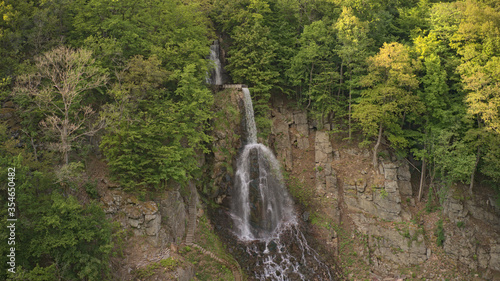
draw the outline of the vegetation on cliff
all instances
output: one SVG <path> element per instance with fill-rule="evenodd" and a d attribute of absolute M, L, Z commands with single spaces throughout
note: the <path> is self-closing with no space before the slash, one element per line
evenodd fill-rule
<path fill-rule="evenodd" d="M 250 85 L 261 137 L 270 133 L 269 102 L 273 95 L 285 93 L 296 100 L 321 125 L 334 123 L 349 141 L 361 133 L 365 144 L 373 147 L 373 161 L 376 166 L 379 148 L 385 142 L 401 156 L 414 158 L 421 163 L 421 191 L 425 182 L 449 184 L 458 181 L 468 184 L 472 195 L 475 191 L 474 183 L 481 180 L 500 191 L 500 4 L 492 0 L 435 1 L 431 0 L 396 1 L 278 0 L 185 0 L 163 1 L 99 0 L 48 0 L 19 1 L 5 0 L 0 2 L 0 94 L 4 122 L 0 160 L 3 171 L 13 164 L 18 170 L 19 196 L 17 210 L 23 219 L 17 234 L 26 247 L 18 258 L 22 271 L 45 281 L 55 276 L 61 279 L 101 279 L 107 274 L 106 265 L 111 245 L 111 228 L 93 202 L 84 204 L 71 198 L 77 194 L 72 185 L 84 183 L 79 170 L 88 155 L 102 152 L 115 179 L 130 191 L 166 188 L 168 180 L 184 183 L 201 175 L 197 155 L 209 152 L 213 96 L 204 78 L 211 64 L 206 60 L 212 40 L 219 36 L 227 71 L 234 82 Z M 6 204 L 7 181 L 2 181 L 2 202 Z M 8 247 L 2 242 L 2 262 Z"/>

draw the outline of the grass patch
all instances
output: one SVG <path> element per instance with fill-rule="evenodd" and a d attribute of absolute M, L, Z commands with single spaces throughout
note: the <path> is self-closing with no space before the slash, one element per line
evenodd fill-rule
<path fill-rule="evenodd" d="M 313 187 L 307 187 L 309 188 L 304 187 L 303 183 L 297 178 L 295 177 L 290 177 L 287 182 L 288 190 L 294 199 L 300 204 L 307 208 L 308 208 L 313 201 L 315 196 Z"/>
<path fill-rule="evenodd" d="M 197 248 L 186 246 L 179 251 L 179 252 L 184 258 L 195 266 L 196 278 L 199 280 L 213 281 L 211 280 L 235 280 L 231 269 L 224 264 L 219 262 L 208 255 L 204 254 Z M 231 255 L 227 253 L 225 246 L 214 231 L 205 214 L 199 218 L 199 223 L 197 227 L 197 233 L 195 243 L 201 246 L 205 249 L 213 253 L 220 258 L 237 266 L 237 263 Z"/>
<path fill-rule="evenodd" d="M 368 240 L 368 236 L 356 231 L 351 231 L 344 228 L 342 224 L 339 225 L 321 214 L 314 214 L 311 219 L 311 223 L 317 226 L 325 229 L 332 233 L 332 236 L 335 233 L 338 240 L 339 265 L 341 270 L 341 279 L 358 280 L 367 280 L 369 277 L 370 268 L 366 261 L 363 258 L 369 253 Z M 363 255 L 358 251 L 363 250 Z M 348 277 L 352 274 L 351 278 Z"/>
<path fill-rule="evenodd" d="M 443 219 L 441 219 L 437 222 L 437 226 L 435 234 L 437 238 L 436 242 L 438 246 L 442 247 L 445 239 L 443 223 Z"/>
<path fill-rule="evenodd" d="M 149 264 L 147 267 L 135 270 L 134 274 L 136 278 L 141 279 L 149 278 L 150 277 L 156 274 L 159 274 L 173 271 L 175 269 L 179 266 L 180 266 L 180 262 L 172 257 L 169 257 L 169 258 L 161 260 L 161 261 Z"/>
<path fill-rule="evenodd" d="M 232 271 L 223 264 L 218 262 L 209 256 L 204 254 L 196 248 L 190 248 L 186 247 L 182 250 L 182 254 L 184 258 L 195 266 L 196 276 L 198 280 L 206 281 L 219 280 L 219 281 L 226 280 L 234 280 L 234 275 L 233 277 Z"/>

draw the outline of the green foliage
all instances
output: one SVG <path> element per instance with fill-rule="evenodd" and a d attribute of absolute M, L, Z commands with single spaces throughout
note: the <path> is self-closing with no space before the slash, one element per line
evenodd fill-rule
<path fill-rule="evenodd" d="M 206 63 L 203 59 L 208 53 L 208 42 L 207 37 L 210 33 L 206 17 L 202 14 L 198 4 L 194 2 L 184 3 L 178 0 L 172 1 L 161 1 L 139 2 L 127 0 L 123 1 L 103 0 L 93 0 L 89 1 L 79 0 L 73 3 L 75 14 L 73 22 L 74 29 L 71 33 L 71 41 L 76 45 L 84 45 L 93 50 L 101 59 L 104 66 L 111 68 L 124 66 L 127 59 L 137 55 L 148 57 L 152 55 L 159 57 L 168 71 L 180 74 L 185 65 L 191 63 L 206 67 Z"/>
<path fill-rule="evenodd" d="M 84 187 L 87 193 L 90 197 L 90 198 L 94 199 L 98 199 L 99 195 L 98 196 L 97 185 L 97 180 L 93 181 L 94 182 L 89 181 L 84 184 Z"/>
<path fill-rule="evenodd" d="M 160 264 L 158 263 L 152 263 L 147 266 L 148 267 L 138 269 L 134 272 L 137 278 L 142 279 L 147 278 L 152 276 L 157 272 L 155 272 L 160 266 Z"/>
<path fill-rule="evenodd" d="M 437 172 L 444 178 L 451 182 L 456 181 L 460 181 L 469 184 L 470 176 L 474 168 L 475 156 L 470 150 L 470 147 L 462 140 L 452 141 L 452 138 L 456 137 L 457 134 L 449 131 L 443 130 L 436 137 L 436 145 L 433 154 Z"/>
<path fill-rule="evenodd" d="M 209 255 L 194 247 L 185 246 L 179 253 L 188 261 L 195 266 L 195 270 L 197 273 L 197 279 L 202 280 L 235 280 L 231 270 L 223 263 L 221 263 L 214 259 Z M 228 254 L 224 244 L 213 230 L 213 227 L 204 214 L 200 219 L 200 223 L 196 230 L 200 232 L 196 236 L 201 238 L 196 241 L 196 242 L 205 249 L 213 253 L 218 257 L 226 261 L 234 264 L 235 262 L 232 256 Z"/>
<path fill-rule="evenodd" d="M 296 200 L 302 205 L 307 208 L 312 202 L 314 198 L 314 189 L 309 187 L 304 186 L 303 183 L 297 178 L 293 177 L 289 179 L 288 178 L 287 184 L 288 190 L 295 200 Z"/>
<path fill-rule="evenodd" d="M 297 53 L 291 60 L 291 65 L 289 70 L 287 70 L 287 75 L 290 80 L 292 85 L 299 88 L 299 94 L 300 102 L 308 107 L 312 105 L 312 111 L 322 117 L 332 111 L 339 109 L 339 100 L 332 97 L 334 92 L 333 81 L 337 81 L 339 76 L 335 63 L 335 43 L 333 35 L 333 29 L 328 26 L 326 22 L 319 20 L 312 23 L 304 28 L 299 40 L 299 48 Z"/>
<path fill-rule="evenodd" d="M 70 23 L 70 16 L 69 1 L 62 0 L 36 1 L 15 1 L 7 0 L 0 3 L 0 42 L 3 46 L 0 50 L 0 78 L 3 78 L 20 74 L 27 70 L 23 63 L 28 60 L 61 44 L 61 40 L 67 33 Z"/>
<path fill-rule="evenodd" d="M 384 199 L 388 196 L 388 193 L 385 188 L 383 188 L 379 190 L 381 198 Z"/>
<path fill-rule="evenodd" d="M 161 266 L 165 268 L 170 271 L 172 271 L 177 265 L 178 263 L 179 262 L 172 257 L 168 257 L 170 258 L 164 259 L 159 262 Z"/>
<path fill-rule="evenodd" d="M 436 228 L 435 234 L 437 238 L 436 240 L 437 246 L 438 246 L 442 247 L 445 239 L 445 237 L 443 225 L 443 219 L 440 219 L 436 224 L 437 227 Z"/>
<path fill-rule="evenodd" d="M 31 246 L 30 253 L 35 257 L 41 257 L 48 254 L 62 269 L 61 275 L 68 279 L 73 278 L 95 280 L 99 280 L 109 272 L 108 259 L 111 249 L 110 239 L 111 233 L 110 223 L 106 221 L 104 212 L 98 204 L 92 203 L 84 208 L 73 197 L 65 198 L 56 192 L 51 196 L 52 204 L 45 214 L 41 214 L 34 226 L 33 240 L 31 239 Z"/>
<path fill-rule="evenodd" d="M 104 212 L 96 202 L 83 206 L 72 196 L 65 191 L 59 190 L 60 185 L 54 184 L 55 180 L 53 176 L 34 170 L 24 165 L 22 157 L 0 157 L 0 163 L 3 171 L 8 167 L 16 167 L 16 190 L 17 216 L 18 220 L 16 224 L 16 264 L 19 268 L 19 273 L 14 280 L 53 280 L 54 276 L 59 276 L 64 280 L 99 280 L 107 277 L 109 273 L 109 257 L 112 248 L 111 233 L 111 225 L 106 219 Z M 6 243 L 1 246 L 2 253 L 6 252 Z M 1 185 L 2 190 L 7 189 L 6 182 Z M 2 229 L 7 229 L 5 223 L 2 223 Z M 6 198 L 2 196 L 2 201 L 5 205 Z M 2 230 L 2 235 L 6 234 L 5 230 Z"/>
<path fill-rule="evenodd" d="M 427 201 L 425 207 L 426 212 L 429 213 L 433 211 L 433 200 L 434 198 L 433 193 L 433 189 L 434 188 L 430 187 L 428 192 L 428 196 Z"/>
<path fill-rule="evenodd" d="M 198 168 L 196 157 L 197 150 L 207 152 L 206 144 L 210 139 L 206 132 L 211 114 L 210 110 L 213 102 L 213 98 L 210 93 L 196 77 L 196 66 L 191 64 L 187 65 L 180 77 L 177 89 L 173 92 L 168 91 L 164 86 L 168 76 L 167 72 L 160 67 L 160 61 L 154 56 L 146 60 L 141 57 L 135 57 L 131 60 L 127 71 L 122 72 L 123 82 L 114 86 L 113 93 L 118 102 L 109 107 L 106 114 L 110 124 L 108 132 L 103 138 L 101 146 L 108 160 L 111 171 L 124 187 L 131 189 L 138 187 L 147 187 L 164 188 L 167 180 L 172 179 L 182 183 L 192 177 Z"/>
<path fill-rule="evenodd" d="M 270 37 L 270 32 L 269 28 L 257 22 L 253 24 L 247 23 L 235 28 L 232 35 L 233 41 L 233 47 L 229 52 L 227 69 L 236 83 L 242 83 L 250 86 L 254 108 L 256 124 L 259 130 L 259 135 L 266 137 L 270 132 L 270 128 L 271 124 L 268 117 L 269 111 L 268 103 L 271 95 L 271 90 L 277 82 L 278 72 L 273 65 L 275 58 L 276 43 Z"/>
<path fill-rule="evenodd" d="M 69 185 L 70 183 L 78 181 L 81 177 L 84 168 L 84 164 L 80 162 L 72 162 L 67 165 L 64 165 L 54 173 L 57 179 L 57 183 Z"/>
<path fill-rule="evenodd" d="M 457 223 L 457 227 L 460 228 L 466 227 L 465 226 L 465 222 L 461 221 L 458 221 Z"/>
<path fill-rule="evenodd" d="M 373 137 L 378 135 L 379 128 L 384 128 L 386 131 L 393 147 L 398 148 L 402 148 L 408 146 L 408 141 L 402 133 L 400 120 L 406 114 L 413 112 L 417 113 L 421 111 L 422 106 L 417 97 L 413 94 L 412 90 L 418 86 L 418 80 L 416 79 L 407 48 L 401 44 L 393 42 L 389 44 L 385 43 L 377 55 L 369 58 L 369 73 L 364 77 L 361 82 L 367 89 L 362 92 L 361 97 L 358 104 L 354 105 L 354 110 L 353 117 L 359 121 L 363 130 L 367 137 Z"/>

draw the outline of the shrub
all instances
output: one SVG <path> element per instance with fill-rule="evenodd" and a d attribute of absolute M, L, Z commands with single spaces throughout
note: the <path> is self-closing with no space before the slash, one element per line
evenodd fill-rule
<path fill-rule="evenodd" d="M 437 238 L 436 242 L 438 246 L 442 247 L 445 239 L 443 224 L 443 220 L 441 219 L 437 222 L 437 226 L 435 234 L 437 237 Z"/>

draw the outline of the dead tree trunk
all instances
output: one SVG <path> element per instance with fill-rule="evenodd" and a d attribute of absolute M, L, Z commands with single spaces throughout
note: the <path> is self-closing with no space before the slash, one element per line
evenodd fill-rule
<path fill-rule="evenodd" d="M 373 156 L 373 166 L 374 168 L 377 172 L 378 174 L 378 149 L 380 145 L 381 141 L 383 128 L 382 123 L 381 121 L 380 123 L 378 137 L 377 142 L 374 147 Z"/>
<path fill-rule="evenodd" d="M 422 162 L 422 168 L 420 182 L 418 197 L 418 201 L 420 202 L 422 197 L 424 183 L 425 181 L 426 163 L 426 159 L 427 158 L 423 157 Z M 424 149 L 425 151 L 425 147 L 424 145 Z"/>

